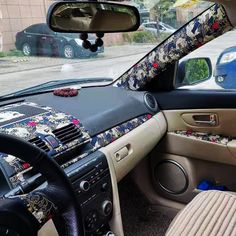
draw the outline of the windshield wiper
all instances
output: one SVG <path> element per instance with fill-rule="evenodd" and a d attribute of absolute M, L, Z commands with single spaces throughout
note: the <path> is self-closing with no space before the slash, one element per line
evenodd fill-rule
<path fill-rule="evenodd" d="M 55 80 L 40 84 L 40 85 L 33 86 L 22 90 L 1 96 L 0 98 L 17 97 L 25 95 L 31 95 L 44 91 L 49 91 L 58 87 L 66 86 L 83 84 L 96 83 L 108 82 L 112 82 L 114 80 L 111 78 L 85 78 L 83 79 L 73 79 L 59 80 Z"/>

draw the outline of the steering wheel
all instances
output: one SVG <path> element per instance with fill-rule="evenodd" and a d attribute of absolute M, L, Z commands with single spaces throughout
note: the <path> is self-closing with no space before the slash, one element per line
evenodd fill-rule
<path fill-rule="evenodd" d="M 56 225 L 59 235 L 68 236 L 84 236 L 82 220 L 78 217 L 81 210 L 76 198 L 76 194 L 67 176 L 58 164 L 44 152 L 42 150 L 28 142 L 14 136 L 4 134 L 0 134 L 0 152 L 12 155 L 19 158 L 28 163 L 37 171 L 43 175 L 47 181 L 46 187 L 36 189 L 27 194 L 14 196 L 8 198 L 0 197 L 0 226 L 1 230 L 5 229 L 9 232 L 5 235 L 29 236 L 36 236 L 39 229 L 49 220 L 60 219 L 60 228 Z"/>

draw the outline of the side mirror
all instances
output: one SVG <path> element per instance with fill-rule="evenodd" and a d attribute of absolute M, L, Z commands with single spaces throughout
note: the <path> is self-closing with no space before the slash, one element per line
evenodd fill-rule
<path fill-rule="evenodd" d="M 189 85 L 194 85 L 200 83 L 209 79 L 212 77 L 212 64 L 210 58 L 192 58 L 180 62 L 178 66 L 176 80 L 176 85 L 177 87 Z"/>

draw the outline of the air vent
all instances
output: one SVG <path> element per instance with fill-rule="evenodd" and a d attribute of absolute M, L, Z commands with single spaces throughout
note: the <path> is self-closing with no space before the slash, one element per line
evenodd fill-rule
<path fill-rule="evenodd" d="M 36 137 L 28 141 L 31 143 L 35 145 L 41 149 L 42 150 L 46 152 L 48 152 L 50 150 L 44 141 L 38 137 Z"/>
<path fill-rule="evenodd" d="M 147 92 L 144 96 L 144 100 L 146 105 L 149 109 L 153 111 L 157 111 L 158 106 L 157 103 L 157 102 L 155 98 L 152 94 L 148 93 Z"/>
<path fill-rule="evenodd" d="M 68 143 L 82 136 L 82 132 L 81 131 L 78 127 L 73 124 L 70 124 L 68 125 L 53 131 L 53 133 L 57 138 L 60 142 L 61 140 L 62 144 L 64 144 Z"/>

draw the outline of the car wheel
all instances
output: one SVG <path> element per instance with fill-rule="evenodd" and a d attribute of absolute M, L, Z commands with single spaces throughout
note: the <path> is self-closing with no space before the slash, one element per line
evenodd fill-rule
<path fill-rule="evenodd" d="M 75 54 L 74 49 L 71 45 L 66 45 L 64 48 L 63 52 L 63 56 L 66 58 L 70 59 L 74 58 Z"/>
<path fill-rule="evenodd" d="M 32 50 L 31 46 L 27 43 L 24 43 L 22 46 L 22 51 L 25 56 L 29 56 L 32 55 Z"/>

